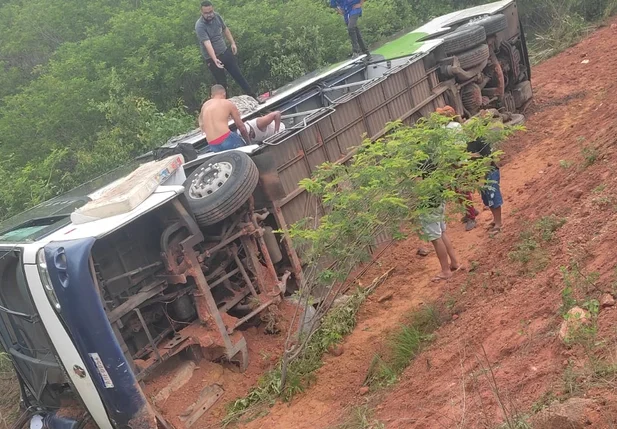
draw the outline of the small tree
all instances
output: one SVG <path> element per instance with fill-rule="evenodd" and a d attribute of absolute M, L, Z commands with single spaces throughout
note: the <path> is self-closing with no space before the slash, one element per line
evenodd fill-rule
<path fill-rule="evenodd" d="M 301 306 L 312 305 L 317 290 L 321 291 L 322 298 L 307 330 L 295 338 L 289 337 L 282 367 L 301 354 L 319 325 L 320 321 L 341 291 L 350 273 L 361 263 L 369 259 L 376 234 L 385 232 L 395 239 L 402 239 L 405 234 L 418 228 L 420 218 L 430 213 L 436 202 L 456 200 L 460 197 L 456 190 L 477 191 L 486 185 L 486 175 L 492 163 L 502 152 L 495 151 L 491 157 L 475 159 L 466 151 L 466 143 L 482 137 L 488 144 L 496 144 L 519 128 L 497 126 L 487 117 L 476 117 L 457 129 L 446 128 L 451 119 L 435 114 L 429 118 L 420 120 L 413 126 L 405 126 L 398 122 L 390 124 L 387 136 L 374 142 L 365 140 L 349 164 L 325 163 L 316 172 L 312 178 L 303 180 L 300 184 L 321 203 L 325 215 L 310 217 L 292 226 L 290 233 L 303 250 L 303 260 L 306 264 L 304 282 L 298 294 Z"/>

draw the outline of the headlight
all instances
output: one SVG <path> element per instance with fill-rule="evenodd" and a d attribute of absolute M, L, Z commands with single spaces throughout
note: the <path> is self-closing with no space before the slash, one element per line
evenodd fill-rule
<path fill-rule="evenodd" d="M 38 251 L 37 256 L 37 265 L 40 278 L 46 294 L 49 300 L 53 306 L 55 310 L 59 312 L 61 309 L 58 299 L 55 293 L 47 267 L 47 263 L 45 257 L 44 249 L 43 248 Z"/>

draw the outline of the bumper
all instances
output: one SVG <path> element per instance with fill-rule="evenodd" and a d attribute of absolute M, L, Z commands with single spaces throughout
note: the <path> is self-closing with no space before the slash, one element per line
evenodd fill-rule
<path fill-rule="evenodd" d="M 77 240 L 51 243 L 45 247 L 45 256 L 53 287 L 61 307 L 60 316 L 72 338 L 74 345 L 85 364 L 86 368 L 106 409 L 112 425 L 117 428 L 153 429 L 157 427 L 155 415 L 140 387 L 117 341 L 102 304 L 99 292 L 90 269 L 90 251 L 95 240 L 90 238 Z"/>

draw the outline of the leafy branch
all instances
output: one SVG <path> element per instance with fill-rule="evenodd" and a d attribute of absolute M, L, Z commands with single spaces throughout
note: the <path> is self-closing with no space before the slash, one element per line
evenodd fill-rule
<path fill-rule="evenodd" d="M 436 205 L 459 198 L 458 190 L 478 191 L 486 184 L 486 174 L 501 152 L 496 152 L 490 157 L 476 159 L 467 151 L 466 142 L 481 138 L 493 146 L 520 128 L 498 126 L 487 117 L 477 117 L 470 120 L 460 129 L 445 128 L 450 119 L 435 114 L 411 127 L 398 123 L 389 124 L 390 134 L 374 142 L 365 140 L 351 161 L 345 164 L 325 163 L 317 170 L 312 178 L 303 180 L 301 184 L 321 205 L 314 213 L 325 213 L 320 217 L 309 217 L 291 227 L 290 232 L 293 239 L 303 251 L 302 257 L 307 266 L 304 281 L 298 295 L 302 307 L 317 302 L 315 315 L 304 332 L 288 339 L 282 366 L 302 354 L 322 319 L 338 296 L 348 287 L 346 281 L 351 271 L 371 258 L 371 249 L 376 246 L 375 236 L 382 233 L 397 239 L 403 238 L 406 232 L 417 228 L 419 219 L 431 212 Z M 282 390 L 286 381 L 283 375 L 281 386 Z"/>

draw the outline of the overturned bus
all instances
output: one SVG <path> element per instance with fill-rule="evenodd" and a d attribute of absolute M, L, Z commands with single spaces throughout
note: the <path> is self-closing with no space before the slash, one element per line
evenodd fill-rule
<path fill-rule="evenodd" d="M 197 159 L 186 160 L 180 155 L 119 169 L 0 224 L 0 342 L 12 361 L 20 381 L 23 405 L 27 411 L 15 426 L 82 428 L 87 422 L 101 428 L 192 427 L 220 397 L 224 397 L 224 390 L 205 381 L 203 397 L 186 399 L 196 405 L 181 416 L 170 415 L 156 406 L 144 390 L 164 363 L 181 355 L 186 359 L 226 360 L 244 370 L 251 362 L 242 327 L 297 288 L 303 277 L 302 260 L 286 232 L 288 225 L 319 212 L 319 205 L 297 184 L 323 162 L 347 162 L 364 136 L 374 140 L 385 134 L 385 124 L 398 119 L 409 125 L 447 103 L 466 118 L 489 106 L 514 117 L 532 98 L 529 59 L 515 1 L 505 0 L 445 15 L 375 50 L 370 61 L 362 57 L 319 70 L 273 92 L 265 103 L 242 119 L 251 119 L 273 109 L 282 111 L 285 130 L 259 144 L 217 154 L 209 153 L 205 137 L 197 130 L 169 141 L 168 148 L 187 142 L 197 148 Z M 69 397 L 80 411 L 67 416 L 57 412 Z M 375 237 L 375 247 L 390 239 L 385 236 Z"/>

